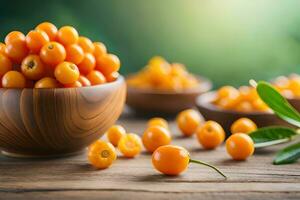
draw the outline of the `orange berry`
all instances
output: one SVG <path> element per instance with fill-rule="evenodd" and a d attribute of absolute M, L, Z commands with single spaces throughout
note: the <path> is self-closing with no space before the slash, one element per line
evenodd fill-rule
<path fill-rule="evenodd" d="M 56 79 L 49 77 L 45 77 L 41 79 L 35 83 L 34 88 L 59 88 L 60 86 L 60 85 Z"/>
<path fill-rule="evenodd" d="M 243 160 L 247 159 L 247 157 L 251 156 L 254 152 L 254 143 L 250 136 L 249 136 L 246 134 L 241 133 L 237 133 L 232 135 L 226 140 L 226 149 L 229 155 L 235 160 Z"/>
<path fill-rule="evenodd" d="M 91 82 L 85 77 L 86 76 L 80 75 L 78 79 L 78 80 L 82 85 L 83 87 L 87 86 L 91 86 Z"/>
<path fill-rule="evenodd" d="M 80 74 L 78 69 L 76 65 L 74 63 L 68 62 L 63 62 L 56 66 L 54 73 L 55 77 L 60 83 L 65 84 L 70 84 L 75 83 L 78 79 Z"/>
<path fill-rule="evenodd" d="M 80 47 L 82 48 L 85 53 L 89 53 L 93 54 L 95 46 L 94 48 L 94 46 L 92 42 L 89 38 L 81 36 L 78 38 L 78 42 L 77 42 Z"/>
<path fill-rule="evenodd" d="M 196 134 L 198 141 L 205 149 L 213 149 L 220 145 L 224 141 L 225 137 L 225 132 L 222 127 L 221 125 L 214 121 L 206 121 L 202 126 L 197 129 Z"/>
<path fill-rule="evenodd" d="M 65 84 L 64 87 L 67 88 L 75 88 L 82 87 L 82 86 L 81 82 L 77 81 L 73 82 L 75 83 L 67 84 Z"/>
<path fill-rule="evenodd" d="M 14 68 L 13 67 L 12 63 L 8 57 L 1 53 L 0 54 L 0 77 L 1 77 L 6 73 L 9 71 L 10 71 Z"/>
<path fill-rule="evenodd" d="M 144 145 L 144 146 L 148 152 L 152 152 L 156 150 L 157 148 L 161 146 L 170 144 L 171 140 L 171 136 L 168 130 L 165 128 L 161 126 L 149 126 L 145 131 L 142 137 L 142 141 Z"/>
<path fill-rule="evenodd" d="M 93 53 L 96 58 L 99 58 L 104 55 L 107 54 L 107 50 L 105 45 L 103 43 L 99 42 L 95 42 L 93 43 L 94 47 L 94 53 Z"/>
<path fill-rule="evenodd" d="M 185 171 L 188 165 L 190 160 L 190 156 L 188 151 L 185 149 L 181 147 L 172 145 L 164 145 L 166 146 L 161 146 L 156 149 L 152 155 L 152 163 L 155 168 L 156 169 L 162 173 L 168 175 L 177 175 Z"/>
<path fill-rule="evenodd" d="M 131 133 L 130 133 L 121 137 L 121 138 L 118 143 L 118 148 L 123 155 L 123 156 L 128 158 L 132 158 L 136 156 L 141 153 L 142 147 L 142 143 L 140 138 L 138 135 Z"/>
<path fill-rule="evenodd" d="M 64 47 L 60 44 L 56 42 L 49 42 L 43 46 L 40 52 L 40 57 L 44 63 L 54 67 L 55 66 L 64 61 L 66 57 L 66 52 Z"/>
<path fill-rule="evenodd" d="M 50 41 L 54 41 L 56 38 L 57 33 L 58 31 L 56 27 L 56 26 L 51 23 L 47 22 L 44 22 L 40 24 L 34 29 L 44 31 L 48 36 L 50 40 Z"/>
<path fill-rule="evenodd" d="M 182 133 L 186 136 L 190 136 L 195 133 L 196 130 L 200 124 L 201 120 L 200 113 L 192 109 L 187 109 L 189 110 L 185 110 L 179 113 L 176 119 L 177 124 Z"/>
<path fill-rule="evenodd" d="M 23 60 L 21 66 L 21 70 L 25 77 L 31 80 L 38 80 L 42 78 L 45 74 L 46 73 L 46 69 L 39 56 L 35 55 L 29 55 Z"/>
<path fill-rule="evenodd" d="M 165 119 L 158 117 L 154 117 L 156 118 L 152 118 L 148 121 L 147 125 L 148 127 L 155 126 L 160 126 L 165 128 L 168 129 L 168 123 Z"/>
<path fill-rule="evenodd" d="M 91 83 L 91 85 L 95 85 L 102 84 L 106 82 L 106 80 L 103 74 L 100 72 L 96 70 L 91 71 L 87 76 L 86 76 Z"/>
<path fill-rule="evenodd" d="M 58 42 L 66 46 L 69 45 L 77 43 L 78 39 L 79 38 L 78 33 L 76 29 L 70 26 L 63 26 L 58 30 L 57 37 Z"/>
<path fill-rule="evenodd" d="M 107 168 L 116 160 L 117 156 L 116 150 L 113 146 L 112 144 L 105 142 L 101 140 L 99 140 L 95 142 L 89 147 L 88 158 L 90 162 L 95 168 L 99 169 L 103 169 Z"/>
<path fill-rule="evenodd" d="M 239 94 L 239 91 L 235 88 L 231 86 L 225 86 L 221 87 L 219 90 L 218 88 L 217 95 L 219 99 L 222 98 L 237 98 Z"/>
<path fill-rule="evenodd" d="M 26 37 L 26 44 L 29 50 L 34 53 L 38 53 L 43 46 L 48 42 L 50 41 L 48 35 L 43 31 L 35 30 L 33 30 L 29 32 Z"/>
<path fill-rule="evenodd" d="M 110 74 L 119 70 L 120 66 L 120 62 L 119 58 L 115 55 L 111 54 L 105 54 L 105 55 L 98 57 L 96 57 L 96 69 L 100 71 L 105 75 L 106 75 Z"/>
<path fill-rule="evenodd" d="M 67 46 L 65 50 L 66 50 L 66 61 L 68 61 L 73 63 L 77 65 L 81 62 L 83 61 L 84 57 L 84 53 L 82 49 L 79 45 L 75 44 L 72 44 L 72 45 Z"/>
<path fill-rule="evenodd" d="M 21 41 L 15 41 L 12 43 L 7 44 L 5 49 L 5 53 L 10 59 L 16 63 L 21 63 L 23 59 L 27 56 L 28 52 L 28 48 L 27 48 L 25 40 L 23 41 L 19 40 Z"/>
<path fill-rule="evenodd" d="M 6 55 L 5 51 L 6 45 L 5 44 L 0 42 L 0 53 L 4 55 Z"/>
<path fill-rule="evenodd" d="M 243 133 L 248 134 L 257 129 L 257 125 L 250 119 L 248 118 L 241 118 L 237 120 L 232 124 L 231 128 L 231 132 L 232 134 L 239 133 Z"/>
<path fill-rule="evenodd" d="M 119 73 L 118 72 L 114 72 L 108 75 L 106 75 L 106 78 L 107 82 L 112 82 L 118 79 L 119 75 Z"/>
<path fill-rule="evenodd" d="M 26 86 L 26 80 L 23 74 L 17 71 L 8 71 L 7 74 L 6 72 L 2 78 L 2 87 L 5 88 L 25 88 Z"/>
<path fill-rule="evenodd" d="M 90 53 L 85 53 L 83 59 L 78 65 L 78 67 L 81 73 L 83 74 L 87 74 L 91 72 L 93 70 L 94 70 L 96 62 L 94 56 Z"/>
<path fill-rule="evenodd" d="M 252 104 L 250 102 L 246 101 L 243 101 L 239 102 L 235 109 L 236 110 L 240 112 L 252 112 L 254 110 Z"/>
<path fill-rule="evenodd" d="M 18 31 L 13 31 L 9 33 L 5 38 L 5 43 L 6 45 L 14 43 L 25 42 L 25 40 L 26 38 L 24 34 Z"/>
<path fill-rule="evenodd" d="M 107 132 L 106 134 L 109 141 L 111 143 L 115 146 L 117 146 L 122 136 L 126 135 L 126 131 L 125 130 L 122 126 L 118 125 L 113 125 L 115 126 L 110 127 Z"/>

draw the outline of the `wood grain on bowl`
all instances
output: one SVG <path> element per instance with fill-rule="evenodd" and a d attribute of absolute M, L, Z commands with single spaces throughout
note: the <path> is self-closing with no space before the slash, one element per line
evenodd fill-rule
<path fill-rule="evenodd" d="M 274 113 L 270 112 L 241 112 L 230 110 L 226 110 L 219 108 L 212 104 L 212 102 L 215 98 L 216 97 L 216 93 L 214 90 L 213 92 L 209 92 L 201 95 L 196 99 L 197 106 L 200 112 L 206 120 L 213 120 L 221 124 L 225 130 L 227 135 L 227 136 L 231 134 L 230 132 L 230 128 L 233 122 L 240 118 L 245 117 L 246 117 L 252 120 L 256 123 L 258 127 L 270 126 L 275 125 L 280 125 L 291 126 L 285 122 L 277 117 Z"/>
<path fill-rule="evenodd" d="M 128 85 L 128 92 L 126 101 L 127 105 L 135 111 L 140 113 L 151 114 L 176 114 L 185 109 L 195 107 L 195 102 L 198 95 L 210 90 L 212 86 L 211 82 L 207 79 L 199 77 L 200 83 L 198 87 L 192 89 L 188 89 L 183 91 L 161 91 L 153 89 L 146 89 L 136 88 Z"/>
<path fill-rule="evenodd" d="M 126 93 L 126 85 L 122 76 L 116 81 L 111 83 L 90 87 L 75 88 L 39 89 L 0 89 L 0 148 L 4 151 L 12 154 L 16 154 L 34 156 L 47 156 L 73 153 L 81 150 L 100 137 L 117 120 L 123 109 Z"/>

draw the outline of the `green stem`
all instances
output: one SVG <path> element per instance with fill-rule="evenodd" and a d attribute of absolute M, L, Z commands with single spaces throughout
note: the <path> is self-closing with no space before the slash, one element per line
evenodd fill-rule
<path fill-rule="evenodd" d="M 204 165 L 209 167 L 215 170 L 216 171 L 226 179 L 227 179 L 227 176 L 216 167 L 207 163 L 206 163 L 202 161 L 191 159 L 189 159 L 190 164 L 191 163 L 194 163 Z"/>

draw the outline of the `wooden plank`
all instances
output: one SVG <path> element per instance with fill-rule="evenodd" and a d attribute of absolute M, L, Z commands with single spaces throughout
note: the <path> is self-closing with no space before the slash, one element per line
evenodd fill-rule
<path fill-rule="evenodd" d="M 300 199 L 300 164 L 275 166 L 271 164 L 274 154 L 282 145 L 258 151 L 255 155 L 245 162 L 232 161 L 225 151 L 224 146 L 212 151 L 203 150 L 194 138 L 182 138 L 174 123 L 170 123 L 173 136 L 173 143 L 184 146 L 190 151 L 193 158 L 200 159 L 216 165 L 230 177 L 226 181 L 218 174 L 208 168 L 191 164 L 185 173 L 176 177 L 165 176 L 158 173 L 152 167 L 150 154 L 143 153 L 135 159 L 127 159 L 120 156 L 110 169 L 104 170 L 96 170 L 89 165 L 86 158 L 86 153 L 72 157 L 52 159 L 23 160 L 0 157 L 0 199 L 20 199 L 24 197 L 31 199 L 81 199 L 85 197 L 89 199 L 115 199 L 119 197 L 131 199 L 136 198 L 151 199 L 155 198 L 164 199 L 184 199 L 191 198 L 214 199 L 222 197 L 222 199 L 258 199 L 262 197 L 266 199 Z M 129 117 L 123 118 L 118 122 L 125 126 L 128 131 L 141 134 L 145 128 L 145 120 L 141 119 L 137 120 Z"/>

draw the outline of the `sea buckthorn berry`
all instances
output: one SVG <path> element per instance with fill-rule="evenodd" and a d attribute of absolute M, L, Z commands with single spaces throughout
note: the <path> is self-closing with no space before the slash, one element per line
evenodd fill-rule
<path fill-rule="evenodd" d="M 103 74 L 100 72 L 96 70 L 91 71 L 87 76 L 86 76 L 91 83 L 91 85 L 95 85 L 102 84 L 106 82 L 106 80 Z"/>
<path fill-rule="evenodd" d="M 232 124 L 231 128 L 231 132 L 232 134 L 239 133 L 243 133 L 248 134 L 257 129 L 257 125 L 250 119 L 248 118 L 241 118 L 237 120 Z"/>
<path fill-rule="evenodd" d="M 43 46 L 48 42 L 50 41 L 48 35 L 43 31 L 35 30 L 33 30 L 29 32 L 26 37 L 26 44 L 29 50 L 34 53 L 38 53 Z"/>
<path fill-rule="evenodd" d="M 170 145 L 166 145 L 160 147 L 156 149 L 152 155 L 152 163 L 155 168 L 156 169 L 162 173 L 168 175 L 178 175 L 184 171 L 185 171 L 188 166 L 190 160 L 190 156 L 188 151 L 182 147 Z"/>
<path fill-rule="evenodd" d="M 77 65 L 84 59 L 84 53 L 82 49 L 79 45 L 75 44 L 71 44 L 73 45 L 70 45 L 65 48 L 66 52 L 66 61 L 68 61 L 73 63 Z"/>
<path fill-rule="evenodd" d="M 242 133 L 238 133 L 231 135 L 226 141 L 226 149 L 229 155 L 235 160 L 244 160 L 246 159 L 254 153 L 254 143 L 250 136 L 246 134 Z"/>
<path fill-rule="evenodd" d="M 186 136 L 190 136 L 195 133 L 196 130 L 200 124 L 201 120 L 200 113 L 192 109 L 187 109 L 189 110 L 185 110 L 179 113 L 176 119 L 177 124 L 182 133 Z"/>
<path fill-rule="evenodd" d="M 103 43 L 99 42 L 95 42 L 93 43 L 94 47 L 94 51 L 93 53 L 96 58 L 99 58 L 104 55 L 107 54 L 107 50 L 105 45 Z"/>
<path fill-rule="evenodd" d="M 5 44 L 0 42 L 0 53 L 4 55 L 6 55 L 5 51 L 6 45 Z"/>
<path fill-rule="evenodd" d="M 191 159 L 190 156 L 189 152 L 184 148 L 179 146 L 171 145 L 165 145 L 160 147 L 159 147 L 153 152 L 152 157 L 152 163 L 155 168 L 156 169 L 162 173 L 168 175 L 178 175 L 187 169 L 189 163 L 194 163 L 207 166 L 213 169 L 226 178 L 226 176 L 217 168 L 209 164 L 202 161 L 196 160 Z"/>
<path fill-rule="evenodd" d="M 118 144 L 118 148 L 124 157 L 131 158 L 135 157 L 136 156 L 141 153 L 142 148 L 142 144 L 141 139 L 138 135 L 131 133 L 121 137 Z"/>
<path fill-rule="evenodd" d="M 45 77 L 41 79 L 35 83 L 34 88 L 59 88 L 60 86 L 59 82 L 55 79 L 50 77 Z"/>
<path fill-rule="evenodd" d="M 103 169 L 107 168 L 112 165 L 112 164 L 116 159 L 117 157 L 116 150 L 112 144 L 99 140 L 95 142 L 89 147 L 88 158 L 90 162 L 95 168 L 99 169 Z"/>
<path fill-rule="evenodd" d="M 223 129 L 221 125 L 214 121 L 207 121 L 201 126 L 197 129 L 196 134 L 198 141 L 205 149 L 213 149 L 220 145 L 224 141 L 225 137 L 225 132 Z"/>
<path fill-rule="evenodd" d="M 26 45 L 25 39 L 24 41 L 16 41 L 12 43 L 7 44 L 5 49 L 5 53 L 13 62 L 18 63 L 18 64 L 22 62 L 22 61 L 27 55 L 29 50 L 28 49 Z"/>
<path fill-rule="evenodd" d="M 46 73 L 46 69 L 39 56 L 35 55 L 29 55 L 23 60 L 21 66 L 21 70 L 25 77 L 32 80 L 38 80 L 42 78 L 45 74 Z"/>
<path fill-rule="evenodd" d="M 76 65 L 74 63 L 68 62 L 63 62 L 56 66 L 54 73 L 56 78 L 60 83 L 65 84 L 70 84 L 75 83 L 78 79 L 80 74 L 78 69 Z"/>
<path fill-rule="evenodd" d="M 147 128 L 143 134 L 142 139 L 142 141 L 146 150 L 151 153 L 161 146 L 170 144 L 171 140 L 171 136 L 169 132 L 165 127 L 159 126 L 151 126 Z"/>
<path fill-rule="evenodd" d="M 168 127 L 168 123 L 165 119 L 158 117 L 154 117 L 156 118 L 152 118 L 148 121 L 147 125 L 148 127 L 155 126 L 159 126 L 163 127 L 167 129 L 170 127 Z"/>
<path fill-rule="evenodd" d="M 2 78 L 2 87 L 5 88 L 25 88 L 26 86 L 26 80 L 23 74 L 17 71 L 8 71 L 7 74 L 6 72 Z"/>
<path fill-rule="evenodd" d="M 106 75 L 106 81 L 108 82 L 112 82 L 118 79 L 119 75 L 119 73 L 118 72 L 114 72 L 108 75 Z"/>
<path fill-rule="evenodd" d="M 43 62 L 46 64 L 53 66 L 53 67 L 64 61 L 66 57 L 66 52 L 64 47 L 60 44 L 56 42 L 49 42 L 43 46 L 40 52 L 40 56 Z"/>
<path fill-rule="evenodd" d="M 85 53 L 83 57 L 83 59 L 78 65 L 78 67 L 81 73 L 83 74 L 87 74 L 91 72 L 93 70 L 94 70 L 96 63 L 94 56 L 90 53 Z"/>
<path fill-rule="evenodd" d="M 24 34 L 18 31 L 13 31 L 9 33 L 5 38 L 5 43 L 6 45 L 11 44 L 17 42 L 25 42 L 26 37 L 25 36 Z"/>
<path fill-rule="evenodd" d="M 9 71 L 10 71 L 14 68 L 13 67 L 12 63 L 8 57 L 1 53 L 0 54 L 0 77 L 1 77 L 6 73 Z"/>
<path fill-rule="evenodd" d="M 239 91 L 235 88 L 231 86 L 224 86 L 220 88 L 217 92 L 218 99 L 219 98 L 235 98 L 239 95 Z"/>
<path fill-rule="evenodd" d="M 106 75 L 110 74 L 119 70 L 121 64 L 119 58 L 115 55 L 111 54 L 107 54 L 96 58 L 96 69 L 100 71 L 105 75 Z"/>
<path fill-rule="evenodd" d="M 126 135 L 126 131 L 122 126 L 118 125 L 113 125 L 113 126 L 109 128 L 106 134 L 109 141 L 111 143 L 115 146 L 117 146 L 119 142 L 120 138 Z"/>
<path fill-rule="evenodd" d="M 91 82 L 85 77 L 86 76 L 80 75 L 78 79 L 78 80 L 82 85 L 83 87 L 87 86 L 91 86 Z"/>
<path fill-rule="evenodd" d="M 80 47 L 82 48 L 85 53 L 89 53 L 93 54 L 94 50 L 94 45 L 90 39 L 86 37 L 81 36 L 79 37 L 77 42 Z"/>
<path fill-rule="evenodd" d="M 62 44 L 66 46 L 69 45 L 77 43 L 78 39 L 79 38 L 78 33 L 76 29 L 70 26 L 62 26 L 58 31 L 57 36 L 57 40 Z"/>
<path fill-rule="evenodd" d="M 240 112 L 252 112 L 254 110 L 252 104 L 250 102 L 246 101 L 242 101 L 238 103 L 235 109 Z"/>
<path fill-rule="evenodd" d="M 159 56 L 155 56 L 151 58 L 148 63 L 150 66 L 160 65 L 165 64 L 169 64 L 167 62 L 163 57 Z"/>
<path fill-rule="evenodd" d="M 77 81 L 73 82 L 75 83 L 67 84 L 65 84 L 64 87 L 67 88 L 75 88 L 82 87 L 82 86 L 81 82 Z"/>
<path fill-rule="evenodd" d="M 50 40 L 50 41 L 54 41 L 56 38 L 57 33 L 58 31 L 56 27 L 56 26 L 51 23 L 47 22 L 44 22 L 40 24 L 34 29 L 44 31 L 48 36 Z"/>

